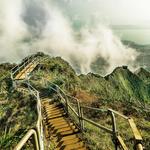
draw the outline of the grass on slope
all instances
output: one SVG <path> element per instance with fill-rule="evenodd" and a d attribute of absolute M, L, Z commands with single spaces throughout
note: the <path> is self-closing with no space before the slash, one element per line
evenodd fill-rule
<path fill-rule="evenodd" d="M 13 149 L 14 145 L 15 147 L 16 145 L 25 134 L 28 130 L 30 128 L 34 127 L 37 119 L 36 110 L 36 101 L 33 96 L 29 95 L 28 93 L 24 93 L 24 94 L 20 91 L 15 91 L 11 92 L 10 89 L 5 88 L 8 89 L 4 92 L 6 92 L 5 97 L 2 93 L 0 96 L 0 149 L 3 150 L 8 150 Z M 8 84 L 7 82 L 6 85 Z"/>
<path fill-rule="evenodd" d="M 100 75 L 96 75 L 91 73 L 84 75 L 77 76 L 75 72 L 68 63 L 61 59 L 60 57 L 52 58 L 49 57 L 40 67 L 41 69 L 33 73 L 33 77 L 31 79 L 33 84 L 35 84 L 40 90 L 44 90 L 45 86 L 42 81 L 47 80 L 57 84 L 62 88 L 68 93 L 82 100 L 83 104 L 85 104 L 84 99 L 89 99 L 86 103 L 86 105 L 99 108 L 111 108 L 120 112 L 125 115 L 130 116 L 134 118 L 138 128 L 141 132 L 143 137 L 143 144 L 146 149 L 150 149 L 150 130 L 149 132 L 150 127 L 149 123 L 150 119 L 150 111 L 149 107 L 150 93 L 149 86 L 140 78 L 135 74 L 131 72 L 125 67 L 121 67 L 117 68 L 114 72 L 109 75 L 105 77 L 101 77 Z M 88 143 L 92 149 L 108 149 L 106 148 L 113 149 L 113 144 L 110 139 L 110 135 L 104 135 L 104 132 L 100 130 L 99 131 L 93 127 L 87 124 L 87 128 L 86 137 Z M 118 128 L 126 141 L 131 150 L 133 148 L 132 141 L 133 137 L 130 130 L 128 131 L 129 126 L 125 121 L 121 119 L 117 119 L 118 121 Z M 95 114 L 92 117 L 91 111 L 87 111 L 86 114 L 91 119 L 95 118 L 95 121 L 104 124 L 109 122 L 105 117 L 101 118 Z"/>

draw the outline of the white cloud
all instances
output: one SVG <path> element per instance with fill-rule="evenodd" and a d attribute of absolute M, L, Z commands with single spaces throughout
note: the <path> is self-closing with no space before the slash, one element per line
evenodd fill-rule
<path fill-rule="evenodd" d="M 25 56 L 29 52 L 33 53 L 40 49 L 42 51 L 47 53 L 51 55 L 57 55 L 61 56 L 67 60 L 73 65 L 73 58 L 79 65 L 82 73 L 86 73 L 91 71 L 91 64 L 96 60 L 98 56 L 102 57 L 107 63 L 108 65 L 106 69 L 108 73 L 113 70 L 116 66 L 125 64 L 132 66 L 137 55 L 136 51 L 130 48 L 123 46 L 119 38 L 115 36 L 109 28 L 105 26 L 100 23 L 94 27 L 86 27 L 82 29 L 76 33 L 72 27 L 70 22 L 67 17 L 63 15 L 57 6 L 53 5 L 49 1 L 45 1 L 39 0 L 37 4 L 37 10 L 35 15 L 33 11 L 31 16 L 34 17 L 35 16 L 33 24 L 33 18 L 30 18 L 30 15 L 25 15 L 28 16 L 26 22 L 24 19 L 25 13 L 31 12 L 30 9 L 35 10 L 31 8 L 36 6 L 32 5 L 28 8 L 30 10 L 25 11 L 27 9 L 24 4 L 24 1 L 16 0 L 11 2 L 7 0 L 1 3 L 0 17 L 4 20 L 0 25 L 0 33 L 1 61 L 3 61 L 2 57 L 7 61 L 14 61 Z M 36 24 L 41 17 L 44 19 L 42 24 L 38 25 Z M 30 5 L 31 1 L 25 1 Z M 41 31 L 34 34 L 33 31 L 37 31 Z M 32 23 L 32 29 L 35 28 L 31 32 L 31 23 Z M 25 39 L 29 42 L 24 42 Z M 39 12 L 44 12 L 42 14 Z M 44 14 L 45 16 L 40 16 Z"/>

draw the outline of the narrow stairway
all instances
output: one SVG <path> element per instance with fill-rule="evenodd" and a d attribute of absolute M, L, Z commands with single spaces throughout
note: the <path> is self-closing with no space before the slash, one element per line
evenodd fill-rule
<path fill-rule="evenodd" d="M 15 78 L 15 80 L 24 80 L 25 79 L 27 74 L 32 72 L 34 70 L 37 65 L 37 63 L 30 63 L 26 66 L 25 67 L 25 68 L 18 73 Z"/>
<path fill-rule="evenodd" d="M 67 116 L 64 110 L 62 105 L 57 103 L 53 101 L 49 101 L 48 99 L 44 99 L 42 102 L 43 110 L 43 114 L 45 119 L 45 123 L 47 131 L 47 140 L 54 144 L 54 149 L 57 150 L 85 150 L 87 149 L 85 146 L 84 142 L 79 138 L 80 132 L 79 130 L 71 120 Z"/>

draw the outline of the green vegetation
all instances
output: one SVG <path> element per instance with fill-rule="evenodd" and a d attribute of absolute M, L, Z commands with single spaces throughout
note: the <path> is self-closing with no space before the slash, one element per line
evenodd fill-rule
<path fill-rule="evenodd" d="M 116 68 L 112 73 L 104 77 L 97 74 L 90 73 L 86 75 L 77 75 L 68 62 L 59 57 L 52 57 L 42 54 L 43 60 L 37 69 L 33 72 L 30 80 L 32 85 L 37 88 L 40 92 L 41 96 L 46 94 L 49 95 L 53 93 L 48 87 L 53 85 L 49 83 L 48 85 L 45 84 L 47 80 L 58 85 L 67 93 L 79 99 L 82 104 L 85 105 L 98 108 L 111 108 L 118 111 L 123 114 L 129 116 L 133 117 L 138 128 L 141 132 L 143 137 L 143 144 L 146 149 L 150 149 L 150 104 L 150 74 L 147 70 L 141 69 L 136 73 L 132 73 L 126 66 Z M 0 149 L 9 149 L 10 146 L 14 146 L 19 140 L 26 132 L 29 128 L 33 127 L 36 121 L 36 100 L 27 92 L 23 94 L 21 91 L 14 91 L 11 87 L 12 84 L 10 79 L 6 78 L 1 85 L 4 87 L 1 94 L 0 101 L 2 103 L 4 103 L 0 105 Z M 96 128 L 86 123 L 87 130 L 85 132 L 84 137 L 87 142 L 92 150 L 98 150 L 113 149 L 113 144 L 111 140 L 111 136 L 103 131 Z M 133 146 L 131 142 L 133 140 L 133 136 L 126 121 L 121 119 L 117 116 L 117 123 L 119 132 L 123 137 L 123 138 L 131 150 Z M 106 125 L 111 128 L 110 124 L 111 122 L 110 118 L 108 118 L 107 114 L 102 114 L 98 112 L 93 112 L 89 110 L 85 110 L 84 115 L 88 118 L 103 125 Z M 6 68 L 6 73 L 10 73 L 9 72 Z"/>
<path fill-rule="evenodd" d="M 47 85 L 46 87 L 43 82 L 47 80 L 58 85 L 65 91 L 71 95 L 76 97 L 85 105 L 100 108 L 111 108 L 120 112 L 125 115 L 133 117 L 136 123 L 142 134 L 143 138 L 143 142 L 144 146 L 148 149 L 150 148 L 150 141 L 148 140 L 150 137 L 150 126 L 148 122 L 150 121 L 150 92 L 149 75 L 150 73 L 143 69 L 141 69 L 138 73 L 133 73 L 125 66 L 116 68 L 112 73 L 104 77 L 97 74 L 90 73 L 86 75 L 82 74 L 78 76 L 69 64 L 65 61 L 59 57 L 55 57 L 43 56 L 47 58 L 40 66 L 40 70 L 35 71 L 31 79 L 32 84 L 36 86 L 40 90 L 46 90 Z M 111 140 L 111 136 L 103 131 L 98 131 L 98 129 L 88 124 L 86 126 L 87 130 L 84 136 L 91 149 L 113 149 L 113 144 Z M 123 137 L 128 146 L 133 150 L 133 143 L 130 142 L 133 141 L 133 135 L 130 129 L 127 121 L 117 118 L 119 132 Z M 85 114 L 87 117 L 101 124 L 107 124 L 111 129 L 110 122 L 106 119 L 105 115 L 98 115 L 94 113 L 92 115 L 91 111 L 87 111 Z M 143 76 L 143 72 L 147 72 Z M 51 91 L 48 92 L 51 93 Z"/>
<path fill-rule="evenodd" d="M 0 102 L 0 149 L 3 150 L 8 150 L 13 149 L 13 148 L 25 134 L 28 130 L 30 128 L 34 127 L 37 119 L 36 110 L 36 101 L 33 96 L 27 93 L 29 92 L 24 93 L 21 91 L 15 91 L 12 87 L 12 82 L 10 78 L 9 71 L 12 67 L 13 65 L 8 64 L 4 64 L 0 66 L 2 80 L 0 81 L 1 85 Z M 8 74 L 7 78 L 4 76 Z"/>
<path fill-rule="evenodd" d="M 0 149 L 5 149 L 3 150 L 9 149 L 15 146 L 19 141 L 25 134 L 28 130 L 30 128 L 34 127 L 37 119 L 36 112 L 36 101 L 32 96 L 27 94 L 25 95 L 22 93 L 18 91 L 14 91 L 14 92 L 8 100 L 6 100 L 4 104 L 0 105 L 0 112 L 1 116 L 0 121 Z"/>

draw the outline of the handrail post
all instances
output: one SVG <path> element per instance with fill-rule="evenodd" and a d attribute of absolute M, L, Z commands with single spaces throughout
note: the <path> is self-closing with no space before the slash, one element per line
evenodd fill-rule
<path fill-rule="evenodd" d="M 13 74 L 11 70 L 11 78 L 13 81 Z"/>
<path fill-rule="evenodd" d="M 118 148 L 117 139 L 117 132 L 116 121 L 115 116 L 113 112 L 109 110 L 110 116 L 111 114 L 112 125 L 113 137 L 113 141 L 115 146 L 115 150 L 119 149 Z"/>
<path fill-rule="evenodd" d="M 84 130 L 84 126 L 83 113 L 83 109 L 81 105 L 80 107 L 81 118 L 81 122 L 82 124 L 81 129 Z"/>
<path fill-rule="evenodd" d="M 21 150 L 22 148 L 32 135 L 33 139 L 34 138 L 35 143 L 34 147 L 35 145 L 36 150 L 40 150 L 40 148 L 38 144 L 38 139 L 36 130 L 32 129 L 30 129 L 26 134 L 15 147 L 14 150 Z"/>
<path fill-rule="evenodd" d="M 136 150 L 143 150 L 143 147 L 141 143 L 137 143 L 134 148 Z"/>
<path fill-rule="evenodd" d="M 60 92 L 59 88 L 56 86 L 56 93 L 57 93 L 59 97 L 62 97 L 59 95 L 61 95 Z M 62 101 L 61 98 L 60 99 L 59 101 L 61 102 Z"/>
<path fill-rule="evenodd" d="M 39 145 L 40 149 L 43 150 L 44 149 L 43 144 L 43 136 L 42 138 L 43 133 L 42 122 L 41 123 L 42 118 L 40 117 L 42 117 L 41 112 L 41 107 L 40 98 L 39 91 L 36 91 L 37 103 L 37 109 L 39 116 L 38 115 L 39 119 L 38 118 L 39 122 L 38 122 L 36 127 L 38 135 Z"/>
<path fill-rule="evenodd" d="M 66 95 L 65 96 L 66 105 L 66 109 L 67 117 L 69 115 L 68 104 L 68 99 Z"/>
<path fill-rule="evenodd" d="M 77 99 L 77 105 L 78 113 L 79 123 L 80 129 L 82 129 L 81 116 L 80 107 L 80 103 Z"/>
<path fill-rule="evenodd" d="M 37 92 L 37 99 L 39 100 L 40 99 L 40 95 L 38 91 Z"/>
<path fill-rule="evenodd" d="M 36 134 L 33 134 L 32 137 L 31 141 L 32 141 L 34 149 L 35 150 L 40 150 L 39 144 L 38 143 L 38 139 Z"/>

